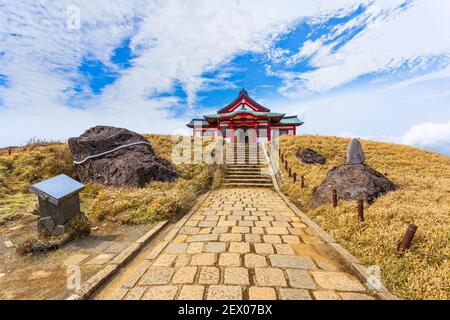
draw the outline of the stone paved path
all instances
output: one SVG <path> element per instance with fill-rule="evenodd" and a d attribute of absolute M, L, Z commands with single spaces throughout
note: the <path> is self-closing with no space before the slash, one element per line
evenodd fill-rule
<path fill-rule="evenodd" d="M 121 285 L 110 298 L 117 299 L 294 299 L 374 299 L 367 292 L 365 286 L 356 278 L 345 271 L 339 260 L 328 246 L 304 224 L 272 189 L 224 189 L 213 191 L 198 210 L 192 214 L 183 226 L 173 234 L 173 238 L 159 254 L 162 246 L 157 246 L 139 266 Z"/>

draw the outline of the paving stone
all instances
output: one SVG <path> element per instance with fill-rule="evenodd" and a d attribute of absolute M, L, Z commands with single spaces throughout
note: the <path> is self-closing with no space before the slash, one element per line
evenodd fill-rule
<path fill-rule="evenodd" d="M 214 264 L 216 260 L 216 254 L 214 253 L 199 253 L 201 254 L 196 254 L 192 256 L 191 263 L 191 265 L 214 265 Z"/>
<path fill-rule="evenodd" d="M 230 221 L 238 221 L 242 220 L 242 216 L 238 216 L 231 215 L 227 216 L 227 220 Z"/>
<path fill-rule="evenodd" d="M 269 221 L 255 221 L 254 223 L 256 227 L 270 227 L 271 225 Z"/>
<path fill-rule="evenodd" d="M 281 237 L 277 235 L 263 235 L 263 242 L 268 243 L 281 243 Z"/>
<path fill-rule="evenodd" d="M 234 226 L 236 227 L 232 227 L 231 232 L 232 233 L 249 233 L 250 231 L 249 227 L 244 227 Z"/>
<path fill-rule="evenodd" d="M 185 226 L 180 229 L 179 233 L 189 235 L 197 235 L 200 230 L 200 228 L 196 227 Z"/>
<path fill-rule="evenodd" d="M 242 240 L 242 234 L 238 233 L 227 233 L 220 235 L 219 240 L 219 241 L 226 242 L 238 242 Z"/>
<path fill-rule="evenodd" d="M 236 221 L 220 221 L 217 223 L 217 227 L 231 227 L 236 226 Z"/>
<path fill-rule="evenodd" d="M 300 236 L 302 233 L 302 229 L 295 228 L 291 227 L 289 227 L 287 228 L 290 234 L 296 236 Z"/>
<path fill-rule="evenodd" d="M 258 234 L 245 234 L 245 241 L 251 243 L 257 243 L 261 242 L 261 236 Z"/>
<path fill-rule="evenodd" d="M 330 261 L 331 262 L 321 261 L 317 261 L 317 260 L 315 261 L 319 268 L 324 270 L 331 271 L 335 271 L 339 270 L 339 267 L 332 262 Z"/>
<path fill-rule="evenodd" d="M 294 228 L 307 228 L 307 227 L 304 223 L 298 222 L 293 222 L 291 223 Z"/>
<path fill-rule="evenodd" d="M 307 290 L 299 289 L 291 289 L 281 288 L 280 291 L 280 298 L 283 300 L 310 300 L 312 299 L 310 295 Z"/>
<path fill-rule="evenodd" d="M 244 220 L 249 221 L 256 221 L 260 219 L 256 216 L 252 215 L 248 216 L 246 216 L 245 215 Z"/>
<path fill-rule="evenodd" d="M 313 294 L 314 298 L 318 300 L 340 300 L 340 298 L 337 294 L 332 291 L 314 291 Z"/>
<path fill-rule="evenodd" d="M 201 228 L 208 227 L 216 227 L 217 223 L 216 221 L 208 221 L 204 220 L 206 221 L 202 221 L 198 223 L 198 227 L 203 227 Z"/>
<path fill-rule="evenodd" d="M 176 298 L 179 300 L 201 300 L 203 299 L 204 291 L 204 286 L 198 285 L 185 285 L 181 288 L 179 296 Z"/>
<path fill-rule="evenodd" d="M 201 253 L 203 249 L 204 243 L 202 242 L 193 242 L 189 244 L 186 250 L 186 253 L 191 254 Z"/>
<path fill-rule="evenodd" d="M 215 267 L 202 267 L 200 271 L 199 278 L 198 282 L 201 284 L 218 284 L 220 279 L 220 272 L 219 268 Z"/>
<path fill-rule="evenodd" d="M 153 264 L 153 266 L 160 266 L 158 267 L 167 266 L 171 266 L 175 260 L 177 256 L 178 255 L 172 254 L 162 254 L 157 258 Z"/>
<path fill-rule="evenodd" d="M 224 234 L 228 232 L 229 227 L 216 227 L 211 230 L 211 233 L 216 234 Z"/>
<path fill-rule="evenodd" d="M 269 243 L 255 243 L 254 245 L 256 253 L 266 255 L 275 253 L 274 252 L 273 245 Z"/>
<path fill-rule="evenodd" d="M 224 266 L 240 266 L 241 262 L 240 255 L 239 253 L 221 253 L 219 259 L 219 265 Z"/>
<path fill-rule="evenodd" d="M 249 276 L 248 271 L 246 268 L 240 267 L 228 267 L 230 268 L 225 268 L 224 277 L 224 283 L 227 284 L 248 285 L 249 283 Z"/>
<path fill-rule="evenodd" d="M 267 267 L 267 262 L 264 256 L 262 256 L 257 254 L 249 253 L 251 254 L 246 254 L 244 258 L 246 268 L 264 267 Z"/>
<path fill-rule="evenodd" d="M 189 237 L 188 236 L 187 242 L 202 242 L 213 241 L 217 241 L 219 235 L 215 234 L 207 234 L 203 235 L 196 235 Z"/>
<path fill-rule="evenodd" d="M 312 273 L 316 283 L 323 288 L 328 289 L 343 291 L 365 291 L 364 286 L 354 277 L 346 273 L 342 272 L 316 271 Z"/>
<path fill-rule="evenodd" d="M 176 260 L 175 261 L 175 267 L 181 267 L 186 266 L 190 264 L 191 256 L 189 255 L 183 254 L 179 254 Z"/>
<path fill-rule="evenodd" d="M 256 281 L 259 286 L 279 286 L 283 287 L 287 286 L 287 283 L 282 270 L 281 269 L 273 268 L 255 268 L 255 271 Z"/>
<path fill-rule="evenodd" d="M 299 237 L 298 236 L 290 235 L 282 235 L 282 239 L 284 243 L 291 244 L 297 244 L 301 242 Z"/>
<path fill-rule="evenodd" d="M 124 298 L 124 300 L 140 300 L 147 288 L 148 287 L 136 287 L 131 289 L 130 289 Z"/>
<path fill-rule="evenodd" d="M 261 227 L 252 227 L 251 230 L 252 233 L 257 234 L 264 234 L 264 229 Z"/>
<path fill-rule="evenodd" d="M 219 219 L 219 217 L 217 216 L 206 216 L 204 220 L 205 221 L 216 221 L 216 223 Z"/>
<path fill-rule="evenodd" d="M 148 288 L 144 295 L 143 294 L 142 300 L 173 300 L 178 290 L 178 286 L 156 286 Z"/>
<path fill-rule="evenodd" d="M 166 253 L 171 254 L 175 254 L 184 253 L 186 250 L 188 246 L 188 244 L 186 243 L 171 243 L 173 244 L 169 244 L 165 252 Z"/>
<path fill-rule="evenodd" d="M 209 287 L 207 295 L 207 299 L 210 300 L 242 300 L 242 290 L 240 286 L 231 286 L 217 285 L 213 285 Z"/>
<path fill-rule="evenodd" d="M 174 272 L 174 268 L 162 267 L 150 267 L 145 273 L 142 277 L 139 282 L 139 285 L 145 286 L 148 285 L 154 285 L 165 284 L 169 283 L 170 280 Z"/>
<path fill-rule="evenodd" d="M 177 270 L 173 276 L 171 282 L 174 284 L 192 284 L 194 281 L 195 276 L 197 271 L 197 267 L 193 266 L 190 266 L 186 267 L 182 267 Z"/>
<path fill-rule="evenodd" d="M 273 288 L 265 287 L 250 287 L 249 290 L 249 299 L 252 300 L 276 300 L 276 293 L 274 289 Z"/>
<path fill-rule="evenodd" d="M 210 227 L 206 228 L 201 228 L 198 234 L 201 235 L 210 234 L 212 230 L 212 228 L 208 228 Z"/>
<path fill-rule="evenodd" d="M 282 227 L 268 227 L 266 228 L 265 229 L 266 233 L 270 235 L 284 235 L 289 233 L 287 229 L 288 228 Z"/>
<path fill-rule="evenodd" d="M 87 265 L 102 265 L 106 263 L 110 260 L 116 255 L 114 254 L 99 254 L 95 256 L 90 260 L 85 263 Z"/>
<path fill-rule="evenodd" d="M 272 221 L 271 223 L 273 227 L 282 227 L 287 228 L 291 227 L 290 223 L 288 222 L 276 221 Z"/>
<path fill-rule="evenodd" d="M 290 255 L 294 255 L 295 253 L 291 245 L 287 244 L 274 244 L 275 249 L 277 254 Z"/>
<path fill-rule="evenodd" d="M 275 217 L 274 215 L 274 220 L 278 222 L 291 222 L 291 218 L 289 216 L 277 215 Z"/>
<path fill-rule="evenodd" d="M 308 289 L 316 289 L 316 286 L 311 276 L 305 271 L 297 269 L 287 269 L 286 271 L 291 287 L 297 288 Z"/>
<path fill-rule="evenodd" d="M 243 227 L 252 227 L 254 226 L 254 222 L 252 221 L 238 221 L 238 226 Z"/>
<path fill-rule="evenodd" d="M 340 295 L 343 300 L 374 300 L 374 298 L 368 295 L 359 293 L 349 292 L 341 292 Z"/>
<path fill-rule="evenodd" d="M 182 234 L 178 234 L 173 240 L 172 242 L 175 243 L 182 243 L 186 242 L 186 240 L 188 237 L 188 235 Z"/>
<path fill-rule="evenodd" d="M 205 252 L 213 253 L 217 253 L 224 252 L 226 248 L 226 243 L 224 242 L 208 242 L 205 247 Z"/>
<path fill-rule="evenodd" d="M 261 216 L 260 219 L 262 221 L 273 221 L 274 219 L 274 217 L 270 216 Z"/>
<path fill-rule="evenodd" d="M 249 243 L 239 242 L 231 242 L 228 250 L 230 252 L 241 253 L 245 253 L 250 252 L 250 247 Z"/>
<path fill-rule="evenodd" d="M 290 268 L 312 269 L 316 269 L 317 268 L 313 261 L 310 257 L 306 256 L 284 255 L 280 255 L 276 254 L 278 255 L 271 255 L 269 256 L 270 262 L 273 267 Z"/>
<path fill-rule="evenodd" d="M 193 220 L 189 220 L 184 224 L 187 226 L 196 227 L 198 225 L 199 221 Z"/>

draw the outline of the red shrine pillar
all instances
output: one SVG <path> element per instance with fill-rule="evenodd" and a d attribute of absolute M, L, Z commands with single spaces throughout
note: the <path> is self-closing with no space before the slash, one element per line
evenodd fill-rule
<path fill-rule="evenodd" d="M 253 134 L 254 132 L 253 137 L 253 142 L 256 143 L 257 141 L 257 125 L 256 123 L 253 127 Z"/>
<path fill-rule="evenodd" d="M 270 121 L 269 119 L 267 126 L 267 137 L 268 141 L 271 141 L 271 126 Z"/>

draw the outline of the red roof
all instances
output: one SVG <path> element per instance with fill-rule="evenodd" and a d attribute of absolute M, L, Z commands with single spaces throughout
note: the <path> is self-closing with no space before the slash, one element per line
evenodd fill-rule
<path fill-rule="evenodd" d="M 236 111 L 236 110 L 240 105 L 244 104 L 246 105 L 254 111 L 261 112 L 270 112 L 270 109 L 266 108 L 255 101 L 251 98 L 250 97 L 245 89 L 242 89 L 239 93 L 237 98 L 232 102 L 223 108 L 218 111 L 217 113 L 226 113 Z"/>

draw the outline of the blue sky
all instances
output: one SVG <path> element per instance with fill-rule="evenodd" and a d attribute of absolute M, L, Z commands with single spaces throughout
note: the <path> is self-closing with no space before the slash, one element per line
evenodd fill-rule
<path fill-rule="evenodd" d="M 140 132 L 169 133 L 190 133 L 184 125 L 192 118 L 219 109 L 234 99 L 241 88 L 245 87 L 256 100 L 272 110 L 298 115 L 306 122 L 299 132 L 362 138 L 406 144 L 450 154 L 450 2 L 445 0 L 395 0 L 285 1 L 281 3 L 269 0 L 229 1 L 113 1 L 108 5 L 102 0 L 60 1 L 56 3 L 42 0 L 27 4 L 6 0 L 0 1 L 0 146 L 22 144 L 30 138 L 63 139 L 80 134 L 91 126 L 100 124 L 121 126 Z"/>

